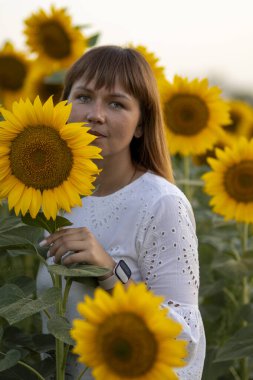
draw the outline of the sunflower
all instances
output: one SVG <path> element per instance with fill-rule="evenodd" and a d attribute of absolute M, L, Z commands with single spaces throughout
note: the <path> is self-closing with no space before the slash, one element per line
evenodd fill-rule
<path fill-rule="evenodd" d="M 30 17 L 24 21 L 26 26 L 24 32 L 27 38 L 26 42 L 32 52 L 38 53 L 40 59 L 44 60 L 49 64 L 55 64 L 55 68 L 62 67 L 67 67 L 73 63 L 78 58 L 82 55 L 87 46 L 87 40 L 78 28 L 73 26 L 71 18 L 64 8 L 57 9 L 53 6 L 51 6 L 51 13 L 47 14 L 45 11 L 41 9 Z"/>
<path fill-rule="evenodd" d="M 10 42 L 6 42 L 3 47 L 0 51 L 0 97 L 3 103 L 6 108 L 10 108 L 11 104 L 16 100 L 19 99 L 23 92 L 23 90 L 30 67 L 30 60 L 27 59 L 24 53 L 17 51 L 14 47 Z"/>
<path fill-rule="evenodd" d="M 74 319 L 71 334 L 77 343 L 73 351 L 79 355 L 79 361 L 93 368 L 93 375 L 98 380 L 106 379 L 115 380 L 127 380 L 134 379 L 143 380 L 178 379 L 172 368 L 185 366 L 186 348 L 186 342 L 175 339 L 181 331 L 181 325 L 167 317 L 168 310 L 158 308 L 164 298 L 155 295 L 146 289 L 144 284 L 131 284 L 126 291 L 122 284 L 118 283 L 114 289 L 112 295 L 100 288 L 96 288 L 94 300 L 86 296 L 83 303 L 79 303 L 78 310 L 85 320 Z"/>
<path fill-rule="evenodd" d="M 0 122 L 0 198 L 8 198 L 9 209 L 14 209 L 17 216 L 21 210 L 22 215 L 29 211 L 34 219 L 41 208 L 47 219 L 56 218 L 57 210 L 62 209 L 69 212 L 70 208 L 81 204 L 80 195 L 89 195 L 94 188 L 92 184 L 98 171 L 97 167 L 90 159 L 101 158 L 99 148 L 88 145 L 94 140 L 94 136 L 88 133 L 89 128 L 80 123 L 72 123 L 66 124 L 71 110 L 71 104 L 66 105 L 66 101 L 60 102 L 54 107 L 51 97 L 43 106 L 38 96 L 32 105 L 30 100 L 14 102 L 12 112 L 2 109 L 2 114 L 5 120 Z"/>
<path fill-rule="evenodd" d="M 207 161 L 209 157 L 216 157 L 216 149 L 218 148 L 222 150 L 223 150 L 228 146 L 232 146 L 234 143 L 234 138 L 223 130 L 219 133 L 219 136 L 217 140 L 211 149 L 207 149 L 204 153 L 197 155 L 192 155 L 192 160 L 195 165 L 199 166 L 204 165 L 208 165 Z"/>
<path fill-rule="evenodd" d="M 164 110 L 164 116 L 166 127 L 166 131 L 169 148 L 172 154 L 179 153 L 183 155 L 200 154 L 211 148 L 220 136 L 222 130 L 221 125 L 225 125 L 230 122 L 229 113 L 229 106 L 219 97 L 221 90 L 217 87 L 213 87 L 209 88 L 207 79 L 200 80 L 196 79 L 190 82 L 185 78 L 175 76 L 173 83 L 168 85 L 166 99 L 163 106 Z"/>
<path fill-rule="evenodd" d="M 253 122 L 253 108 L 247 103 L 243 101 L 237 100 L 231 100 L 228 102 L 230 109 L 230 113 L 231 121 L 228 125 L 224 126 L 224 130 L 229 134 L 237 138 L 239 134 L 240 135 L 247 137 L 248 136 L 249 138 L 249 132 L 252 128 Z"/>
<path fill-rule="evenodd" d="M 161 102 L 164 99 L 168 83 L 165 73 L 165 69 L 164 67 L 159 65 L 159 59 L 154 53 L 149 51 L 145 46 L 141 45 L 139 45 L 135 46 L 130 44 L 130 48 L 131 47 L 140 52 L 144 57 L 150 66 L 152 70 L 156 80 L 159 92 L 161 97 Z"/>
<path fill-rule="evenodd" d="M 231 121 L 228 125 L 224 126 L 225 131 L 232 134 L 233 135 L 247 135 L 247 132 L 253 123 L 253 108 L 247 103 L 243 101 L 237 100 L 231 100 L 227 103 L 229 104 Z"/>
<path fill-rule="evenodd" d="M 54 105 L 60 101 L 63 88 L 63 78 L 66 71 L 55 71 L 50 67 L 41 64 L 40 60 L 35 60 L 32 64 L 29 77 L 26 85 L 24 89 L 24 95 L 29 97 L 30 101 L 34 101 L 34 100 L 38 94 L 42 102 L 44 102 L 51 96 L 53 96 Z"/>
<path fill-rule="evenodd" d="M 205 191 L 213 197 L 210 202 L 215 212 L 225 217 L 226 220 L 235 220 L 239 222 L 253 223 L 253 138 L 249 141 L 242 136 L 233 147 L 226 147 L 224 151 L 217 149 L 216 153 L 217 159 L 209 158 L 208 161 L 213 171 L 207 173 L 202 177 L 205 183 Z"/>

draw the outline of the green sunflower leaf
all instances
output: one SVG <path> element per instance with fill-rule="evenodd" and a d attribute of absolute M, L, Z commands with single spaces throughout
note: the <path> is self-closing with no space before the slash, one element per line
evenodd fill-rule
<path fill-rule="evenodd" d="M 96 45 L 100 36 L 100 34 L 98 33 L 95 34 L 89 37 L 87 43 L 88 41 L 88 47 L 91 47 Z"/>
<path fill-rule="evenodd" d="M 45 292 L 38 298 L 36 300 L 26 297 L 21 298 L 22 293 L 21 289 L 18 295 L 19 299 L 15 300 L 13 303 L 9 303 L 4 305 L 0 308 L 0 316 L 6 319 L 10 325 L 16 323 L 41 311 L 46 309 L 51 306 L 55 305 L 60 298 L 61 297 L 61 293 L 60 289 L 52 287 Z"/>
<path fill-rule="evenodd" d="M 68 267 L 67 267 L 63 265 L 49 265 L 47 268 L 49 272 L 54 274 L 61 275 L 65 277 L 95 277 L 102 276 L 109 272 L 109 269 L 107 269 L 100 267 L 92 265 L 85 265 L 75 264 Z"/>
<path fill-rule="evenodd" d="M 7 233 L 1 233 L 0 236 L 0 249 L 14 249 L 12 250 L 19 249 L 24 249 L 32 246 L 32 243 L 24 237 L 12 234 L 10 234 L 6 232 Z"/>
<path fill-rule="evenodd" d="M 229 360 L 233 360 L 243 358 L 249 356 L 253 357 L 253 325 L 249 325 L 241 329 L 234 334 L 217 353 L 216 358 L 214 362 L 220 362 Z"/>
<path fill-rule="evenodd" d="M 2 215 L 1 217 L 0 234 L 4 233 L 6 231 L 10 232 L 10 231 L 14 229 L 18 229 L 19 227 L 23 226 L 23 224 L 20 219 L 15 216 L 10 216 L 2 218 Z"/>
<path fill-rule="evenodd" d="M 21 355 L 19 351 L 14 349 L 10 349 L 5 355 L 3 359 L 0 359 L 0 372 L 4 371 L 16 365 L 20 359 L 21 357 Z"/>
<path fill-rule="evenodd" d="M 74 340 L 70 337 L 69 331 L 71 327 L 71 325 L 67 319 L 59 316 L 57 317 L 49 319 L 47 324 L 48 330 L 52 335 L 61 341 L 65 343 L 70 345 L 74 345 L 75 344 Z"/>
<path fill-rule="evenodd" d="M 4 307 L 5 307 L 14 303 L 25 297 L 25 295 L 21 288 L 20 287 L 14 284 L 6 284 L 0 288 L 0 310 Z"/>
<path fill-rule="evenodd" d="M 211 267 L 215 270 L 221 273 L 225 276 L 229 278 L 235 278 L 246 276 L 252 276 L 253 266 L 253 258 L 244 258 L 244 257 L 239 260 L 232 259 L 224 260 L 220 262 L 217 262 L 213 263 Z"/>
<path fill-rule="evenodd" d="M 57 216 L 55 220 L 52 219 L 52 218 L 48 220 L 43 213 L 38 213 L 36 217 L 37 218 L 32 218 L 30 214 L 27 213 L 26 215 L 22 217 L 22 221 L 26 224 L 31 226 L 40 227 L 44 229 L 50 233 L 54 233 L 57 229 L 64 227 L 71 226 L 72 224 L 69 220 L 61 216 Z"/>

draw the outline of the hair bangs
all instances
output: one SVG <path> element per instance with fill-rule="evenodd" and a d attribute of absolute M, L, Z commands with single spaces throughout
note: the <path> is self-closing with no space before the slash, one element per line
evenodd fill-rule
<path fill-rule="evenodd" d="M 138 66 L 134 62 L 131 51 L 115 48 L 110 50 L 105 50 L 103 55 L 99 54 L 96 58 L 96 54 L 85 61 L 85 65 L 82 69 L 83 76 L 87 84 L 93 80 L 96 90 L 104 87 L 111 90 L 115 87 L 116 83 L 119 83 L 125 90 L 127 92 L 138 99 L 143 92 L 138 83 L 141 84 L 140 77 L 142 74 Z"/>

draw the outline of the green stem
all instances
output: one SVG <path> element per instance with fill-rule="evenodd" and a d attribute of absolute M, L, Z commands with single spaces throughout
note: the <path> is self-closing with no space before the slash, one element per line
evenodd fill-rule
<path fill-rule="evenodd" d="M 239 376 L 234 367 L 231 366 L 229 369 L 229 370 L 233 376 L 235 380 L 241 380 L 240 376 Z"/>
<path fill-rule="evenodd" d="M 192 191 L 191 193 L 190 176 L 190 160 L 189 156 L 184 156 L 183 161 L 184 159 L 184 187 L 183 185 L 184 192 L 189 201 L 191 201 Z"/>
<path fill-rule="evenodd" d="M 45 309 L 45 310 L 42 311 L 46 314 L 46 315 L 48 319 L 51 319 L 51 316 L 49 312 Z"/>
<path fill-rule="evenodd" d="M 38 257 L 40 262 L 46 266 L 47 269 L 48 267 L 48 265 L 46 261 L 39 253 L 36 247 L 33 244 L 33 247 L 36 251 L 37 257 Z M 49 270 L 48 272 L 51 277 L 52 281 L 53 285 L 54 283 L 54 276 Z"/>
<path fill-rule="evenodd" d="M 178 185 L 188 185 L 192 187 L 200 187 L 202 188 L 204 184 L 205 183 L 201 180 L 197 180 L 182 178 L 184 179 L 179 179 L 176 181 Z"/>
<path fill-rule="evenodd" d="M 65 378 L 65 366 L 63 365 L 64 355 L 64 343 L 57 338 L 55 338 L 56 340 L 56 380 L 64 380 Z M 63 307 L 62 296 L 61 298 L 57 304 L 57 315 L 60 316 L 64 316 L 63 311 Z M 55 286 L 61 290 L 62 292 L 62 279 L 60 275 L 56 275 L 54 276 L 55 282 Z"/>
<path fill-rule="evenodd" d="M 249 287 L 248 279 L 247 276 L 244 276 L 242 280 L 242 304 L 245 305 L 249 304 L 250 300 Z M 249 227 L 247 223 L 244 223 L 243 227 L 242 236 L 242 256 L 243 258 L 248 249 L 248 227 Z M 246 324 L 248 323 L 245 320 Z"/>
<path fill-rule="evenodd" d="M 17 364 L 21 364 L 20 365 L 26 368 L 30 371 L 34 373 L 38 378 L 38 379 L 42 380 L 46 380 L 41 374 L 32 367 L 26 363 L 22 361 L 18 361 Z M 6 353 L 0 352 L 0 354 L 5 355 L 6 355 Z"/>
<path fill-rule="evenodd" d="M 238 302 L 235 297 L 233 293 L 228 289 L 225 286 L 223 289 L 223 292 L 227 295 L 230 300 L 234 305 L 236 307 L 238 307 Z"/>
<path fill-rule="evenodd" d="M 46 380 L 42 375 L 29 365 L 21 361 L 18 361 L 18 364 L 23 365 L 21 366 L 25 367 L 35 374 L 38 378 L 38 379 L 42 380 Z"/>
<path fill-rule="evenodd" d="M 88 369 L 90 367 L 85 367 L 84 369 L 80 374 L 77 379 L 77 380 L 81 380 L 82 377 Z"/>
<path fill-rule="evenodd" d="M 66 309 L 68 298 L 69 293 L 72 283 L 72 279 L 71 277 L 67 277 L 66 282 L 66 283 L 63 296 L 62 307 L 62 311 L 65 316 Z"/>
<path fill-rule="evenodd" d="M 244 223 L 243 225 L 242 238 L 242 246 L 243 250 L 242 254 L 244 255 L 246 252 L 248 248 L 248 231 L 249 227 L 248 223 Z"/>
<path fill-rule="evenodd" d="M 66 344 L 64 348 L 64 352 L 62 364 L 62 368 L 65 370 L 66 363 L 67 359 L 68 352 L 69 352 L 70 345 L 68 344 Z"/>

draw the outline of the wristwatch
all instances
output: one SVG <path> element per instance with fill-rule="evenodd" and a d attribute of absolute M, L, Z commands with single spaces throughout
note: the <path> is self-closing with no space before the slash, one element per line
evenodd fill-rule
<path fill-rule="evenodd" d="M 131 276 L 131 270 L 124 260 L 121 259 L 117 264 L 114 269 L 114 275 L 118 277 L 118 278 L 123 284 L 127 283 Z"/>
<path fill-rule="evenodd" d="M 113 270 L 113 274 L 109 277 L 104 280 L 99 280 L 98 282 L 101 287 L 105 290 L 108 290 L 113 288 L 118 281 L 119 281 L 124 284 L 126 284 L 130 278 L 132 273 L 131 274 L 131 270 L 124 260 L 121 259 L 116 265 Z"/>

